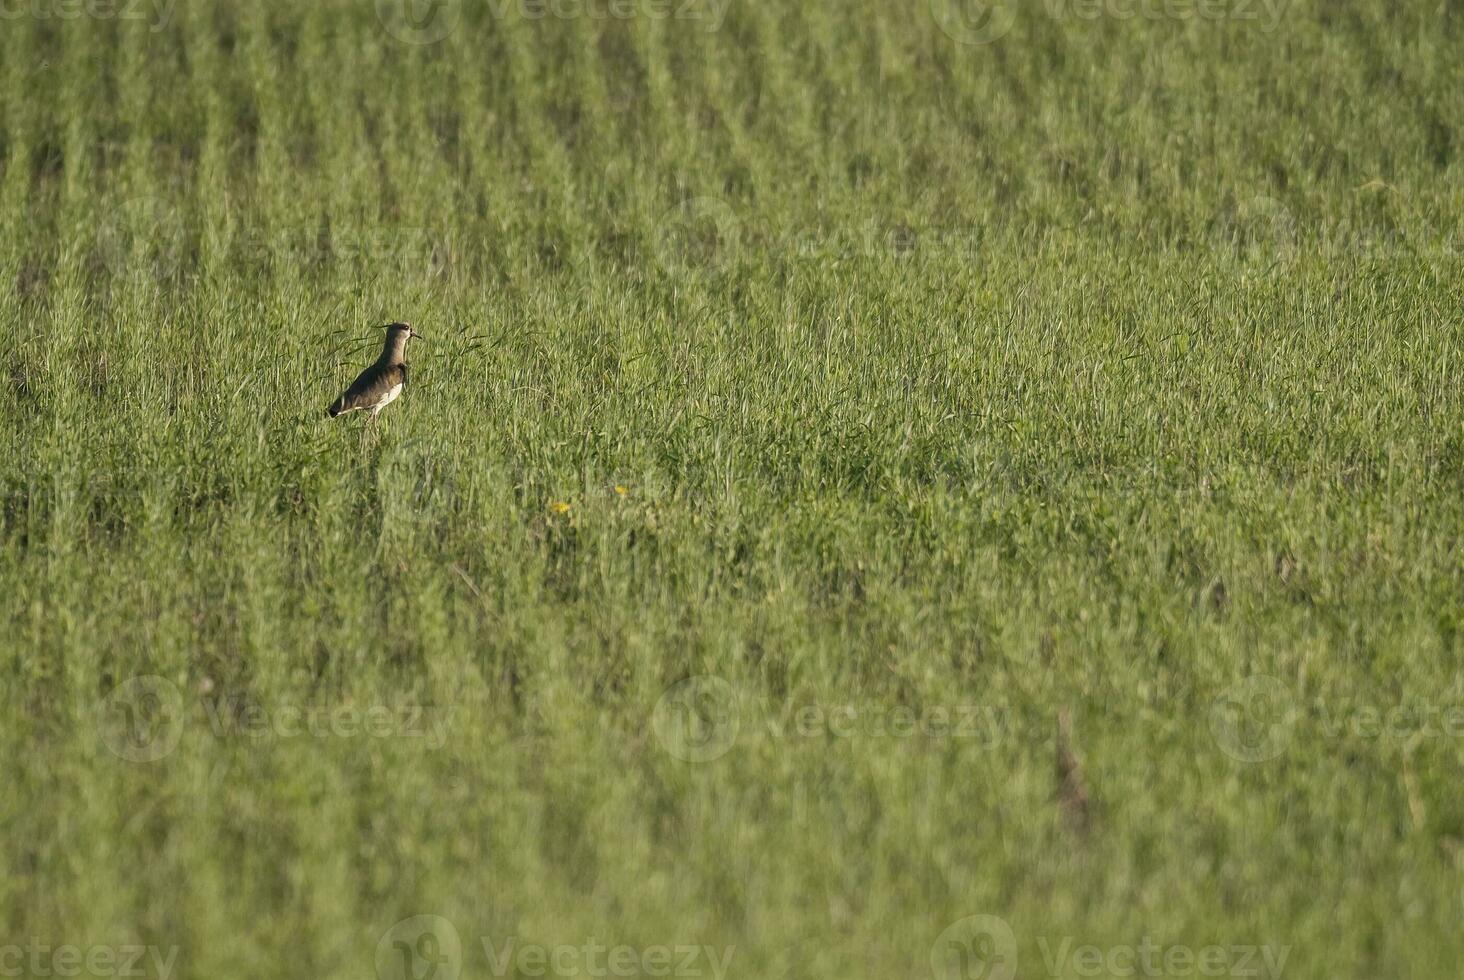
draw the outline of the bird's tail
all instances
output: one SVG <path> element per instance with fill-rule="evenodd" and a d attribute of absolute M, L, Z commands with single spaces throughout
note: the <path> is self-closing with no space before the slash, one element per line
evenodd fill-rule
<path fill-rule="evenodd" d="M 345 397 L 341 396 L 328 407 L 327 411 L 329 418 L 334 418 L 340 415 L 344 409 Z"/>

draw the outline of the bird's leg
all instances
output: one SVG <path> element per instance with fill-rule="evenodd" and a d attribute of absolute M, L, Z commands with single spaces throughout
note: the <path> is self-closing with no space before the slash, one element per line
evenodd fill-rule
<path fill-rule="evenodd" d="M 367 447 L 368 438 L 374 434 L 374 423 L 376 419 L 377 413 L 373 411 L 367 415 L 366 421 L 361 430 L 361 450 L 364 452 Z"/>

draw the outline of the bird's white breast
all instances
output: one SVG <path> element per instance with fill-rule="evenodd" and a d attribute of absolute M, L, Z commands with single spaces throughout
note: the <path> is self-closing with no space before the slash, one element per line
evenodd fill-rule
<path fill-rule="evenodd" d="M 402 391 L 403 385 L 398 384 L 387 391 L 381 399 L 373 407 L 378 410 L 384 407 L 396 399 Z"/>

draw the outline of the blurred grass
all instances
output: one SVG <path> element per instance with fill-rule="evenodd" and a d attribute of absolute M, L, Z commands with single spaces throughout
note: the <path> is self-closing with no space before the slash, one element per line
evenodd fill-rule
<path fill-rule="evenodd" d="M 1049 973 L 1042 951 L 1060 944 L 1287 945 L 1286 977 L 1452 976 L 1460 954 L 1461 730 L 1368 733 L 1358 713 L 1407 706 L 1458 719 L 1461 603 L 1460 135 L 1464 79 L 1458 11 L 1446 3 L 1290 3 L 1273 32 L 1246 21 L 1084 19 L 1025 4 L 993 44 L 960 45 L 926 5 L 727 3 L 723 17 L 535 18 L 485 2 L 444 7 L 456 27 L 436 44 L 401 41 L 370 3 L 181 3 L 159 20 L 18 16 L 0 26 L 0 313 L 13 342 L 0 393 L 0 693 L 8 791 L 0 796 L 0 943 L 176 945 L 178 976 L 371 976 L 378 943 L 398 919 L 441 914 L 463 935 L 466 977 L 491 972 L 479 942 L 733 945 L 732 976 L 929 976 L 935 938 L 964 915 L 1000 915 L 1016 933 L 1021 977 Z M 412 385 L 370 441 L 322 412 L 396 318 L 420 327 Z M 161 724 L 178 746 L 152 763 L 119 759 L 103 718 L 118 685 L 155 675 L 179 700 Z M 1275 677 L 1295 715 L 1274 758 L 1243 762 L 1215 711 L 1256 676 Z M 686 762 L 656 727 L 669 685 L 710 676 L 714 759 Z M 1054 768 L 1056 715 L 1066 708 L 1092 803 L 1088 831 L 1071 828 Z M 280 719 L 304 707 L 330 714 L 333 735 L 281 735 Z M 344 711 L 391 710 L 391 735 L 342 734 Z M 954 732 L 928 723 L 975 707 L 997 727 Z M 400 728 L 413 705 L 447 734 L 443 745 Z M 253 710 L 269 720 L 258 738 L 219 721 Z M 837 735 L 840 711 L 869 726 Z"/>

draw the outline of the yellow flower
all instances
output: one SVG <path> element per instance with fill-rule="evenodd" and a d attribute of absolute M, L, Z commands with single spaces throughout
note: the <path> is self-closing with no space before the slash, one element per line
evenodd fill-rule
<path fill-rule="evenodd" d="M 614 490 L 616 494 L 621 496 L 625 496 L 628 492 L 626 487 L 622 485 L 615 485 Z"/>
<path fill-rule="evenodd" d="M 560 501 L 554 501 L 549 504 L 549 509 L 556 514 L 562 514 L 566 513 L 571 509 L 569 503 Z"/>

